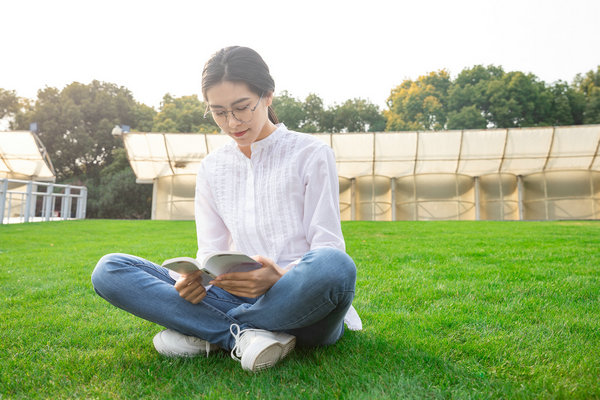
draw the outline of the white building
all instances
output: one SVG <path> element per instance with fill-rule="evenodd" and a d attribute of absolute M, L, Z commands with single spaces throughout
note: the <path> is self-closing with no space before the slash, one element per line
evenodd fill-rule
<path fill-rule="evenodd" d="M 523 220 L 600 219 L 600 125 L 581 126 L 427 132 L 342 133 L 314 135 L 332 147 L 336 155 L 339 176 L 341 216 L 343 220 Z M 209 152 L 231 140 L 226 135 L 166 133 L 123 133 L 123 139 L 131 165 L 139 183 L 152 183 L 154 187 L 152 219 L 193 219 L 194 209 L 193 205 L 195 174 L 200 162 Z"/>

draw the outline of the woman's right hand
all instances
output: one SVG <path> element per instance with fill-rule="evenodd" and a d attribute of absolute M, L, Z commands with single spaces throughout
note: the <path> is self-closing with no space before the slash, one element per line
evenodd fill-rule
<path fill-rule="evenodd" d="M 182 275 L 176 282 L 174 286 L 177 291 L 178 291 L 180 296 L 193 304 L 197 304 L 201 301 L 206 297 L 206 292 L 205 288 L 201 285 L 202 280 L 201 276 L 203 272 L 199 270 L 190 274 Z"/>

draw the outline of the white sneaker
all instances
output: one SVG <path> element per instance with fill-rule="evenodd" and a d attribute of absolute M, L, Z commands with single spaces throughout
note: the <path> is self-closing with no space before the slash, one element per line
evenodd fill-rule
<path fill-rule="evenodd" d="M 216 351 L 220 347 L 205 340 L 195 337 L 185 335 L 171 329 L 167 329 L 160 332 L 154 336 L 153 341 L 154 346 L 161 355 L 172 357 L 193 357 L 205 352 L 207 357 L 211 351 Z"/>
<path fill-rule="evenodd" d="M 240 361 L 243 369 L 254 372 L 271 367 L 279 361 L 288 355 L 290 351 L 294 348 L 296 340 L 295 336 L 280 332 L 274 332 L 258 329 L 249 329 L 241 330 L 237 324 L 232 324 L 230 330 L 236 341 L 235 345 L 231 352 L 232 358 Z"/>

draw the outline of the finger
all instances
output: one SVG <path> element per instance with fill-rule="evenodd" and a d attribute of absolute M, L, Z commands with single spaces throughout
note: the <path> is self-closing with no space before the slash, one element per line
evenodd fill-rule
<path fill-rule="evenodd" d="M 264 259 L 266 258 L 260 255 L 255 255 L 250 257 L 251 258 L 258 262 L 262 264 Z"/>
<path fill-rule="evenodd" d="M 216 279 L 210 282 L 219 287 L 226 288 L 235 289 L 247 287 L 251 286 L 255 286 L 257 282 L 255 279 L 249 280 L 241 280 L 221 279 Z"/>
<path fill-rule="evenodd" d="M 230 293 L 238 296 L 249 297 L 256 297 L 260 295 L 265 293 L 267 288 L 261 285 L 256 282 L 250 282 L 233 281 L 229 282 L 215 282 L 214 285 L 219 287 Z"/>
<path fill-rule="evenodd" d="M 214 279 L 217 281 L 253 281 L 257 280 L 264 271 L 266 267 L 264 265 L 257 269 L 251 271 L 241 272 L 232 272 L 219 275 Z"/>
<path fill-rule="evenodd" d="M 243 289 L 236 290 L 238 289 L 226 290 L 230 293 L 236 296 L 246 297 L 251 298 L 255 298 L 263 294 L 264 294 L 264 292 L 257 289 L 255 290 L 251 290 L 247 288 L 243 288 Z"/>
<path fill-rule="evenodd" d="M 276 263 L 271 259 L 267 257 L 259 255 L 255 255 L 257 256 L 250 257 L 252 258 L 259 263 L 264 266 L 267 265 L 272 265 Z"/>
<path fill-rule="evenodd" d="M 180 296 L 187 299 L 197 296 L 200 293 L 205 293 L 205 288 L 197 281 L 193 281 L 188 284 L 182 288 L 179 292 Z"/>
<path fill-rule="evenodd" d="M 201 279 L 202 271 L 199 271 L 189 274 L 182 275 L 176 282 L 174 286 L 179 291 L 188 286 L 189 286 L 195 282 L 201 281 Z"/>
<path fill-rule="evenodd" d="M 200 301 L 206 296 L 206 292 L 202 289 L 198 288 L 198 289 L 183 296 L 182 297 L 186 300 L 193 303 L 196 303 Z"/>
<path fill-rule="evenodd" d="M 202 274 L 203 272 L 199 270 L 192 273 L 183 275 L 181 276 L 186 280 L 193 281 L 201 279 Z"/>
<path fill-rule="evenodd" d="M 197 304 L 201 302 L 206 296 L 206 292 L 204 291 L 200 293 L 195 295 L 194 296 L 187 299 L 185 300 L 187 300 L 193 304 Z"/>

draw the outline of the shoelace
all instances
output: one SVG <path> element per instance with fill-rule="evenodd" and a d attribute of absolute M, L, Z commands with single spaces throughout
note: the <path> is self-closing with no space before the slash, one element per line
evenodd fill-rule
<path fill-rule="evenodd" d="M 209 357 L 210 349 L 211 344 L 207 341 L 196 337 L 191 337 L 190 335 L 189 340 L 190 340 L 194 342 L 195 344 L 200 346 L 200 347 L 204 346 L 205 348 L 206 357 Z"/>
<path fill-rule="evenodd" d="M 248 332 L 255 331 L 257 329 L 247 329 L 241 330 L 238 324 L 232 324 L 230 327 L 230 332 L 234 338 L 236 343 L 231 352 L 231 357 L 237 361 L 241 361 L 241 356 L 243 351 L 246 347 L 246 343 L 252 335 L 243 335 Z M 234 332 L 234 328 L 236 331 L 238 332 Z"/>

